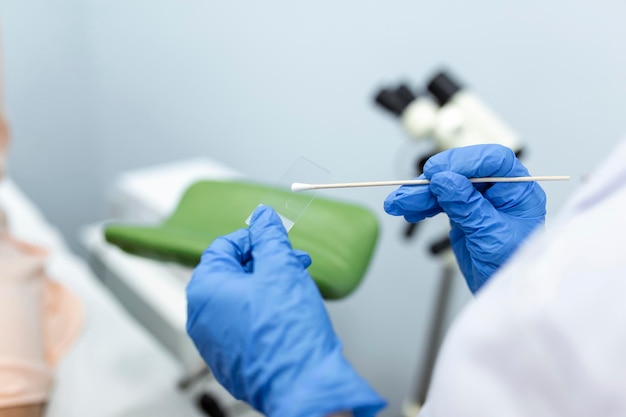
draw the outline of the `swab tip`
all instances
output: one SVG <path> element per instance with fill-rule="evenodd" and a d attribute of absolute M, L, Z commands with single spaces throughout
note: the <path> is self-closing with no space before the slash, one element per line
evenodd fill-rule
<path fill-rule="evenodd" d="M 311 184 L 301 183 L 292 183 L 291 187 L 291 191 L 293 192 L 297 192 L 310 190 L 314 188 Z"/>

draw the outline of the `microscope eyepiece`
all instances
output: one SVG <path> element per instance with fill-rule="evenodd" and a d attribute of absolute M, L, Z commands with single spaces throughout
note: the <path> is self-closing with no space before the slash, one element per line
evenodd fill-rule
<path fill-rule="evenodd" d="M 447 73 L 442 71 L 432 78 L 427 87 L 428 91 L 435 97 L 440 106 L 444 106 L 458 91 L 462 89 L 462 86 L 450 77 Z"/>
<path fill-rule="evenodd" d="M 409 87 L 404 84 L 402 84 L 397 87 L 396 92 L 397 97 L 402 101 L 406 108 L 416 97 L 413 93 L 409 88 Z"/>
<path fill-rule="evenodd" d="M 383 89 L 376 95 L 375 100 L 379 105 L 396 115 L 401 116 L 404 110 L 408 107 L 411 102 L 415 100 L 415 96 L 406 85 L 402 84 L 394 89 Z"/>

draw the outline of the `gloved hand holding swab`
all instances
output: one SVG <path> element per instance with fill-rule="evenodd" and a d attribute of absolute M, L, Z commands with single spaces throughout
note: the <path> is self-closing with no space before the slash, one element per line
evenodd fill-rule
<path fill-rule="evenodd" d="M 389 181 L 367 182 L 345 183 L 316 184 L 296 183 L 292 183 L 291 188 L 291 192 L 297 192 L 321 189 L 346 188 L 385 186 L 412 185 L 426 185 L 430 184 L 430 180 L 401 180 Z M 490 183 L 513 182 L 553 181 L 567 181 L 571 178 L 568 176 L 525 176 L 523 177 L 496 177 L 470 178 L 469 181 L 473 183 Z"/>

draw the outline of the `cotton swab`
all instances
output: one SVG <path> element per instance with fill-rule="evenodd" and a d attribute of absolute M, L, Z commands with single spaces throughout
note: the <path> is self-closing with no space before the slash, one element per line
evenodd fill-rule
<path fill-rule="evenodd" d="M 291 191 L 297 192 L 321 189 L 346 188 L 405 185 L 426 185 L 431 182 L 428 180 L 397 180 L 393 181 L 364 182 L 348 183 L 315 184 L 297 183 L 291 184 Z M 525 177 L 494 177 L 470 178 L 469 181 L 473 183 L 491 183 L 514 182 L 550 181 L 566 181 L 570 180 L 570 176 L 527 176 Z"/>

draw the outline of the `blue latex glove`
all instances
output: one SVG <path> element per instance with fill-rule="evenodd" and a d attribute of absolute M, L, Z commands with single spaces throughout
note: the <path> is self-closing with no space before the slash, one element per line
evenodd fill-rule
<path fill-rule="evenodd" d="M 372 416 L 386 404 L 355 371 L 342 355 L 342 345 L 333 329 L 318 289 L 306 270 L 312 261 L 307 254 L 292 249 L 286 232 L 279 218 L 271 208 L 261 207 L 253 213 L 249 229 L 243 229 L 216 240 L 205 252 L 187 288 L 188 308 L 187 331 L 217 379 L 234 397 L 245 401 L 268 416 L 290 417 L 295 416 L 319 417 L 342 411 L 351 411 L 358 417 Z"/>
<path fill-rule="evenodd" d="M 461 269 L 472 292 L 476 292 L 502 264 L 506 262 L 526 237 L 537 227 L 544 224 L 546 195 L 536 182 L 515 183 L 472 184 L 466 178 L 496 176 L 528 176 L 528 172 L 510 149 L 499 145 L 477 145 L 449 150 L 433 156 L 425 163 L 423 177 L 431 180 L 430 186 L 402 186 L 388 196 L 384 204 L 385 211 L 392 215 L 402 215 L 410 222 L 416 222 L 444 211 L 449 217 L 452 228 L 450 235 L 451 244 Z"/>

